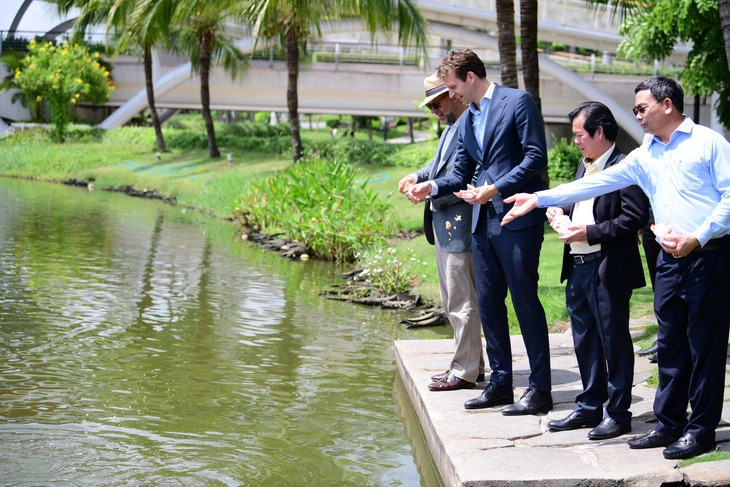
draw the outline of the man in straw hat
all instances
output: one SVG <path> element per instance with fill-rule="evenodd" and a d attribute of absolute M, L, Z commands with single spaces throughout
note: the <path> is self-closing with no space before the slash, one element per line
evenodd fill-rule
<path fill-rule="evenodd" d="M 428 242 L 436 247 L 436 259 L 440 293 L 446 314 L 454 330 L 455 350 L 448 370 L 432 377 L 433 382 L 429 386 L 430 391 L 446 391 L 473 388 L 476 383 L 484 380 L 484 364 L 471 252 L 471 205 L 453 195 L 426 202 L 424 212 L 424 229 Z M 456 123 L 465 109 L 464 105 L 448 97 L 448 91 L 438 76 L 434 74 L 424 79 L 425 98 L 419 107 L 427 107 L 446 127 L 441 136 L 437 150 L 431 162 L 416 172 L 403 177 L 399 183 L 399 190 L 405 194 L 412 185 L 449 174 L 452 170 L 458 141 Z"/>

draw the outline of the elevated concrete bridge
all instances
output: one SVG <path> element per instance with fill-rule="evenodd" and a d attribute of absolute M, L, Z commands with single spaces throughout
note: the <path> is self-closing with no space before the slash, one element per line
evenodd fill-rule
<path fill-rule="evenodd" d="M 422 97 L 422 81 L 438 64 L 446 49 L 447 41 L 454 47 L 469 47 L 476 50 L 484 60 L 498 65 L 495 0 L 420 0 L 419 7 L 430 23 L 430 34 L 435 46 L 419 66 L 355 64 L 316 62 L 302 66 L 299 82 L 299 100 L 301 113 L 322 113 L 424 117 L 426 113 L 416 108 Z M 567 112 L 586 99 L 601 100 L 612 109 L 623 129 L 637 142 L 643 135 L 630 110 L 633 102 L 633 88 L 644 77 L 595 75 L 578 75 L 562 67 L 544 53 L 540 58 L 543 114 L 548 123 L 565 123 Z M 622 39 L 617 33 L 618 22 L 610 10 L 598 11 L 589 9 L 584 0 L 541 0 L 539 4 L 539 40 L 578 46 L 613 53 Z M 214 69 L 211 79 L 211 105 L 212 109 L 285 112 L 287 75 L 284 61 L 254 61 L 241 78 L 233 80 L 220 69 Z M 192 74 L 190 63 L 164 54 L 156 55 L 154 67 L 156 103 L 162 109 L 200 108 L 198 78 Z M 136 58 L 118 57 L 112 75 L 118 86 L 107 105 L 119 108 L 100 124 L 104 129 L 122 125 L 147 106 L 142 66 Z M 347 42 L 363 36 L 361 24 L 354 20 L 323 25 L 323 39 L 347 47 Z M 251 38 L 243 38 L 236 43 L 243 52 L 250 52 L 253 46 Z M 686 58 L 687 47 L 677 46 L 674 55 L 677 60 Z M 488 69 L 489 78 L 499 82 L 499 69 Z M 56 19 L 55 28 L 69 23 L 68 19 Z M 382 46 L 380 50 L 399 52 L 397 48 Z M 16 15 L 15 26 L 23 26 L 24 19 L 18 21 Z M 519 31 L 519 17 L 515 26 Z M 690 108 L 693 100 L 686 100 Z"/>

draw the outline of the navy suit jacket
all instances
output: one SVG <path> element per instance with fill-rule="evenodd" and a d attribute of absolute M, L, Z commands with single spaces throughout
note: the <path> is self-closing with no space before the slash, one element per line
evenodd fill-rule
<path fill-rule="evenodd" d="M 472 126 L 472 114 L 469 110 L 459 121 L 459 141 L 454 169 L 451 174 L 435 180 L 438 190 L 437 199 L 466 188 L 476 174 L 476 185 L 494 184 L 500 193 L 491 200 L 500 221 L 512 206 L 504 203 L 503 199 L 519 192 L 533 193 L 545 188 L 540 172 L 547 166 L 547 155 L 542 117 L 531 95 L 524 91 L 495 85 L 488 112 L 484 136 L 484 150 L 480 152 Z M 539 208 L 507 224 L 506 228 L 516 230 L 545 222 L 545 210 Z M 474 232 L 480 213 L 481 205 L 473 205 L 472 228 Z"/>
<path fill-rule="evenodd" d="M 472 209 L 470 204 L 450 193 L 441 198 L 426 200 L 424 214 L 424 231 L 428 242 L 433 245 L 435 237 L 444 250 L 450 252 L 465 252 L 471 250 L 471 221 Z M 444 130 L 431 163 L 416 172 L 418 183 L 449 174 L 453 169 L 458 141 L 458 133 L 454 134 L 445 150 L 442 158 L 441 153 L 448 130 Z M 434 237 L 434 228 L 436 233 Z"/>
<path fill-rule="evenodd" d="M 626 188 L 599 196 L 594 199 L 593 212 L 595 224 L 587 226 L 587 239 L 589 244 L 601 243 L 603 255 L 599 268 L 599 277 L 607 288 L 613 290 L 631 290 L 645 286 L 645 280 L 640 253 L 639 253 L 637 232 L 645 226 L 649 217 L 649 201 L 641 189 L 636 184 Z M 573 264 L 569 245 L 565 245 L 561 277 L 561 283 L 568 277 Z M 605 164 L 604 169 L 619 163 L 625 156 L 616 146 Z M 580 163 L 576 175 L 577 180 L 585 175 L 585 165 Z M 563 207 L 564 212 L 572 218 L 574 205 Z"/>

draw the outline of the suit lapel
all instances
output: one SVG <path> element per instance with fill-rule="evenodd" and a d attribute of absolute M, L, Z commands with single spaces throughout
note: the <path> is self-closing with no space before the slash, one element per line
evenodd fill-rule
<path fill-rule="evenodd" d="M 433 180 L 440 169 L 441 165 L 441 158 L 440 154 L 447 134 L 447 130 L 444 130 L 441 135 L 434 158 L 432 164 L 429 178 Z"/>
<path fill-rule="evenodd" d="M 447 162 L 450 158 L 456 147 L 458 142 L 458 130 L 455 126 L 452 130 L 455 130 L 448 145 L 445 149 L 443 156 L 439 163 L 439 171 Z"/>
<path fill-rule="evenodd" d="M 479 156 L 479 148 L 476 140 L 474 134 L 472 122 L 473 116 L 470 110 L 467 110 L 466 115 L 460 119 L 460 129 L 463 133 L 464 146 L 472 157 L 481 165 L 482 161 Z"/>

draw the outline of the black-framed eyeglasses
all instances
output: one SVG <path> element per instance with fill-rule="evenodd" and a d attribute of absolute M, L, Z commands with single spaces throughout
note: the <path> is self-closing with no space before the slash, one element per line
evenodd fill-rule
<path fill-rule="evenodd" d="M 443 104 L 444 100 L 445 99 L 442 99 L 438 101 L 434 101 L 425 105 L 429 110 L 438 110 L 441 105 Z"/>
<path fill-rule="evenodd" d="M 636 117 L 639 113 L 643 115 L 645 111 L 654 106 L 662 101 L 664 99 L 656 101 L 654 104 L 648 105 L 640 105 L 633 107 L 632 111 Z"/>

